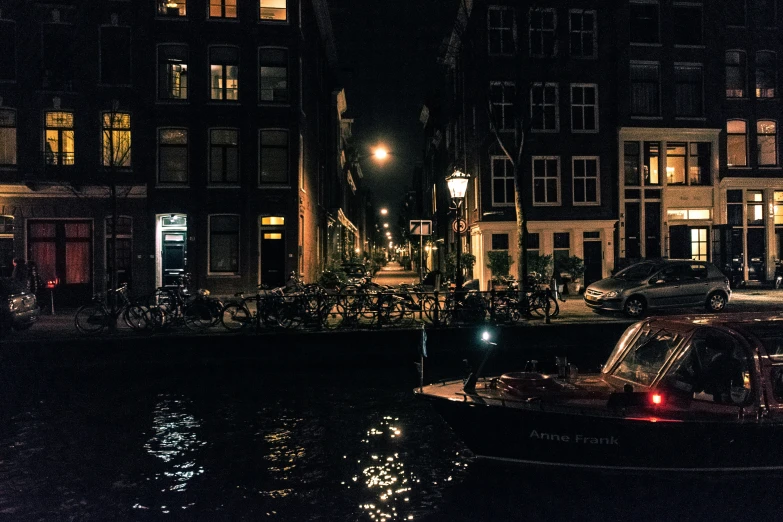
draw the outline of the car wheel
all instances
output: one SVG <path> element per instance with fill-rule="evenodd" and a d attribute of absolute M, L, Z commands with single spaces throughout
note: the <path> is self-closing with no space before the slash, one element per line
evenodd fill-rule
<path fill-rule="evenodd" d="M 625 315 L 631 318 L 637 318 L 641 317 L 644 313 L 646 308 L 646 304 L 643 298 L 636 296 L 632 296 L 627 299 L 624 306 L 624 311 Z"/>
<path fill-rule="evenodd" d="M 714 292 L 708 296 L 706 303 L 706 307 L 707 311 L 712 312 L 719 312 L 724 310 L 726 306 L 727 302 L 726 297 L 722 292 Z"/>

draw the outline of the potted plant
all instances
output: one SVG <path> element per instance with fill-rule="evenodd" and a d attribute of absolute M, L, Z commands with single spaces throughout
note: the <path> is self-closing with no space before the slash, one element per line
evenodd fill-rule
<path fill-rule="evenodd" d="M 500 284 L 500 278 L 509 275 L 510 268 L 514 261 L 512 257 L 509 255 L 507 250 L 492 250 L 487 252 L 487 265 L 492 274 L 491 286 L 495 286 L 496 284 Z"/>
<path fill-rule="evenodd" d="M 472 270 L 475 263 L 475 256 L 469 253 L 460 253 L 460 263 L 462 270 L 463 278 L 466 273 L 472 273 Z M 446 273 L 456 281 L 456 252 L 454 251 L 448 253 L 445 260 L 445 267 Z"/>
<path fill-rule="evenodd" d="M 578 294 L 582 289 L 582 279 L 585 269 L 584 263 L 583 259 L 577 256 L 572 256 L 558 260 L 557 272 L 563 279 L 566 283 L 566 292 L 569 294 Z"/>

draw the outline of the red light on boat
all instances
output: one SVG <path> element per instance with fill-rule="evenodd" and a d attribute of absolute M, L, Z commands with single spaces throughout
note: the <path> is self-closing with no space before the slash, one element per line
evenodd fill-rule
<path fill-rule="evenodd" d="M 653 405 L 661 405 L 663 402 L 663 396 L 660 394 L 656 393 L 651 395 L 651 401 Z"/>

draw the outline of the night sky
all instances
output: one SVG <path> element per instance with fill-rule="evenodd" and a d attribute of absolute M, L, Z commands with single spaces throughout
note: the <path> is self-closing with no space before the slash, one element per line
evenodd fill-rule
<path fill-rule="evenodd" d="M 368 154 L 373 144 L 382 143 L 399 155 L 379 167 L 370 158 L 361 162 L 366 184 L 373 193 L 374 200 L 378 206 L 386 206 L 395 214 L 404 193 L 411 182 L 411 165 L 421 160 L 423 148 L 423 134 L 419 116 L 426 93 L 440 84 L 440 69 L 437 63 L 438 49 L 450 32 L 460 0 L 328 0 L 337 47 L 338 59 L 348 106 L 347 116 L 355 119 L 353 131 L 355 139 Z"/>

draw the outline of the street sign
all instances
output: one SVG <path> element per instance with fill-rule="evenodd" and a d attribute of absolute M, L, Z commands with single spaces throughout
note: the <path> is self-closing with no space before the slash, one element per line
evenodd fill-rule
<path fill-rule="evenodd" d="M 410 234 L 415 235 L 428 236 L 432 234 L 432 220 L 410 220 Z"/>
<path fill-rule="evenodd" d="M 452 222 L 452 228 L 455 233 L 462 233 L 466 231 L 467 229 L 467 223 L 464 219 L 460 218 L 456 219 Z"/>

